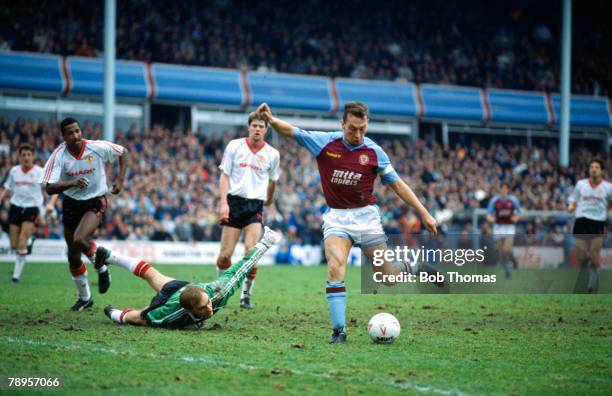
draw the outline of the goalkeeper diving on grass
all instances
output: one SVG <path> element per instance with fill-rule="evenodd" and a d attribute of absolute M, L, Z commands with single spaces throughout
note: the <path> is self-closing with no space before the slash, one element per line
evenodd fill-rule
<path fill-rule="evenodd" d="M 234 264 L 221 276 L 217 280 L 210 282 L 190 282 L 177 280 L 164 275 L 145 261 L 119 254 L 101 246 L 96 249 L 95 264 L 96 268 L 109 264 L 122 267 L 145 280 L 157 293 L 148 307 L 138 310 L 127 308 L 122 310 L 116 309 L 109 305 L 104 310 L 105 314 L 114 322 L 121 324 L 141 325 L 145 326 L 177 328 L 201 326 L 205 320 L 209 318 L 226 305 L 229 299 L 240 287 L 246 276 L 268 250 L 272 246 L 280 241 L 281 235 L 266 227 L 263 236 L 257 244 L 248 252 L 244 258 Z"/>

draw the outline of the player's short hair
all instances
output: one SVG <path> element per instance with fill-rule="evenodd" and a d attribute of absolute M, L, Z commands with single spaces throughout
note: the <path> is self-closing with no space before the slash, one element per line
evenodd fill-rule
<path fill-rule="evenodd" d="M 246 125 L 250 126 L 253 121 L 255 121 L 255 120 L 264 122 L 265 126 L 268 127 L 268 123 L 259 113 L 255 112 L 250 112 L 248 118 L 248 124 Z"/>
<path fill-rule="evenodd" d="M 505 186 L 510 190 L 511 190 L 511 186 L 510 182 L 506 181 L 503 181 L 500 186 L 500 188 Z"/>
<path fill-rule="evenodd" d="M 28 144 L 23 144 L 19 147 L 18 152 L 20 154 L 24 151 L 30 151 L 33 155 L 35 152 L 35 151 L 34 147 Z"/>
<path fill-rule="evenodd" d="M 347 102 L 344 107 L 343 121 L 346 121 L 346 119 L 349 114 L 359 118 L 369 118 L 369 112 L 368 107 L 364 104 L 360 102 Z"/>
<path fill-rule="evenodd" d="M 66 117 L 68 118 L 64 118 L 60 124 L 60 129 L 62 134 L 66 133 L 65 132 L 65 129 L 67 126 L 72 124 L 75 123 L 79 124 L 77 120 L 71 117 Z"/>
<path fill-rule="evenodd" d="M 184 309 L 191 310 L 195 307 L 202 297 L 203 289 L 199 287 L 194 285 L 184 287 L 186 288 L 181 292 L 180 297 L 180 304 Z"/>
<path fill-rule="evenodd" d="M 604 165 L 604 161 L 602 159 L 598 158 L 592 158 L 589 162 L 589 168 L 592 163 L 598 163 L 600 166 L 601 170 L 603 170 L 605 169 Z"/>

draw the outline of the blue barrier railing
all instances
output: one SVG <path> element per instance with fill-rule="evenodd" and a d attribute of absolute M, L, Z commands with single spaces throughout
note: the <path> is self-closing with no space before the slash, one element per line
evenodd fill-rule
<path fill-rule="evenodd" d="M 607 99 L 601 98 L 573 95 L 570 100 L 570 124 L 574 126 L 593 127 L 609 128 L 612 124 L 610 117 Z M 561 102 L 561 96 L 557 94 L 551 94 L 552 105 L 555 116 L 556 124 L 560 124 L 561 114 L 560 106 Z"/>
<path fill-rule="evenodd" d="M 421 91 L 424 109 L 424 116 L 430 118 L 440 118 L 479 121 L 485 119 L 485 111 L 482 103 L 481 90 L 477 88 L 449 86 L 442 86 L 427 84 L 422 84 Z"/>
<path fill-rule="evenodd" d="M 275 108 L 299 111 L 327 112 L 341 110 L 346 102 L 355 100 L 365 102 L 373 115 L 412 117 L 423 116 L 427 118 L 545 125 L 554 121 L 558 125 L 560 117 L 560 96 L 555 94 L 549 96 L 545 93 L 491 89 L 485 92 L 479 88 L 424 84 L 418 87 L 411 83 L 374 81 L 340 78 L 335 80 L 324 77 L 251 72 L 243 76 L 239 70 L 185 66 L 155 63 L 149 66 L 142 62 L 128 61 L 116 61 L 116 96 L 123 97 L 235 107 L 255 105 L 265 101 Z M 0 53 L 0 90 L 20 90 L 28 92 L 74 93 L 100 96 L 103 92 L 103 60 L 95 58 L 67 57 L 7 51 Z M 572 95 L 570 121 L 572 126 L 610 128 L 612 124 L 609 101 L 604 98 Z"/>
<path fill-rule="evenodd" d="M 154 63 L 152 67 L 152 74 L 155 87 L 156 99 L 171 101 L 237 106 L 244 105 L 244 94 L 241 86 L 240 71 L 228 69 L 217 69 L 187 66 L 180 66 Z"/>
<path fill-rule="evenodd" d="M 411 83 L 399 83 L 348 79 L 340 78 L 336 80 L 339 109 L 342 109 L 346 102 L 353 101 L 360 101 L 367 104 L 370 110 L 373 115 L 411 116 L 419 116 L 419 110 L 415 93 L 415 86 Z"/>
<path fill-rule="evenodd" d="M 81 94 L 102 95 L 104 87 L 104 67 L 103 60 L 98 58 L 67 57 L 67 68 L 72 81 L 72 88 L 71 92 Z M 148 83 L 146 65 L 141 62 L 125 61 L 117 60 L 115 70 L 115 92 L 117 96 L 138 98 L 145 99 L 149 96 L 150 88 Z"/>
<path fill-rule="evenodd" d="M 257 73 L 248 73 L 248 82 L 251 94 L 251 104 L 256 105 L 265 102 L 274 108 L 280 108 L 311 111 L 323 111 L 328 112 L 333 110 L 333 104 L 330 92 L 330 79 L 323 77 L 279 74 Z"/>
<path fill-rule="evenodd" d="M 15 89 L 33 91 L 43 91 L 55 93 L 61 93 L 65 90 L 66 86 L 62 69 L 62 57 L 55 55 L 43 55 L 13 52 L 0 52 L 0 88 L 9 89 Z"/>
<path fill-rule="evenodd" d="M 492 89 L 487 91 L 491 115 L 491 121 L 496 122 L 524 123 L 535 124 L 546 124 L 550 122 L 549 115 L 547 109 L 547 102 L 546 95 L 541 92 L 529 92 Z"/>

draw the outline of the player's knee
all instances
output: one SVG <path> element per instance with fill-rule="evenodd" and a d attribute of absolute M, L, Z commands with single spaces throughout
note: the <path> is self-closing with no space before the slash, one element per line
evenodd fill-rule
<path fill-rule="evenodd" d="M 247 275 L 247 279 L 252 280 L 254 280 L 256 277 L 257 272 L 258 268 L 256 267 L 255 267 L 251 269 L 251 270 Z"/>
<path fill-rule="evenodd" d="M 73 242 L 74 246 L 81 252 L 86 252 L 89 248 L 89 243 L 88 239 L 83 236 L 79 235 L 77 236 L 75 235 Z"/>
<path fill-rule="evenodd" d="M 345 264 L 340 262 L 336 260 L 329 260 L 328 263 L 328 273 L 329 279 L 334 280 L 343 280 L 344 276 L 344 268 Z"/>
<path fill-rule="evenodd" d="M 225 254 L 220 254 L 217 260 L 216 266 L 220 269 L 226 269 L 230 267 L 231 265 L 231 258 L 229 255 Z"/>

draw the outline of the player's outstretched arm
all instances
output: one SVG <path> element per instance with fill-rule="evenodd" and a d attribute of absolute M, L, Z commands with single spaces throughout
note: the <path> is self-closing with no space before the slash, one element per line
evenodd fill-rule
<path fill-rule="evenodd" d="M 427 210 L 421 203 L 410 187 L 402 180 L 399 179 L 389 184 L 389 185 L 400 198 L 407 204 L 415 208 L 428 231 L 433 235 L 437 235 L 437 223 Z"/>
<path fill-rule="evenodd" d="M 294 137 L 294 126 L 289 123 L 278 118 L 273 116 L 270 108 L 266 103 L 262 103 L 256 110 L 258 114 L 274 128 L 276 132 L 286 137 Z"/>
<path fill-rule="evenodd" d="M 128 166 L 128 152 L 127 148 L 123 147 L 123 151 L 119 159 L 119 174 L 111 190 L 111 194 L 119 194 L 123 188 Z"/>

